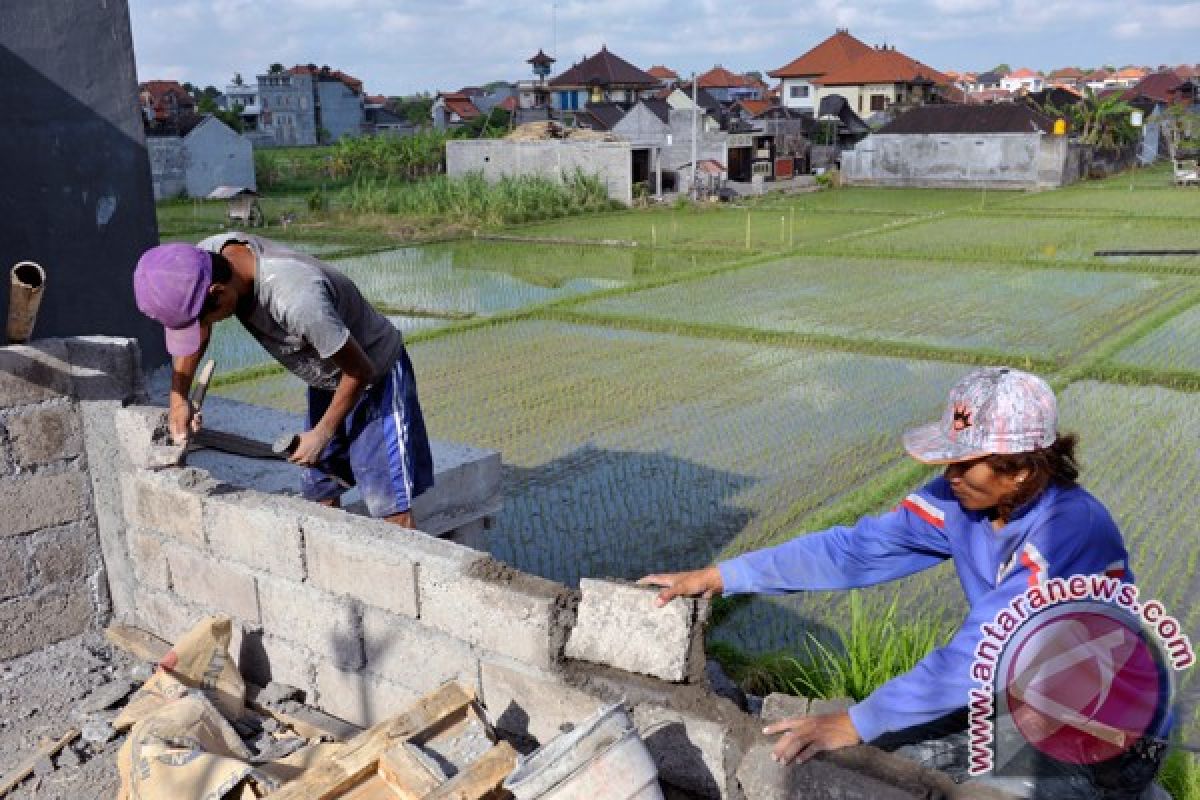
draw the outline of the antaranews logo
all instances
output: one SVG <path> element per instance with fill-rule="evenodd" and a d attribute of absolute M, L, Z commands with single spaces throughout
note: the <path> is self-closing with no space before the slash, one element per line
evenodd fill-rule
<path fill-rule="evenodd" d="M 1138 588 L 1115 577 L 1076 575 L 1033 585 L 981 627 L 982 637 L 975 650 L 971 676 L 979 685 L 969 691 L 969 774 L 979 776 L 998 770 L 1030 746 L 1060 763 L 1079 765 L 1099 764 L 1129 752 L 1144 738 L 1160 736 L 1170 712 L 1175 673 L 1195 663 L 1194 650 L 1178 621 L 1157 601 L 1139 602 Z"/>

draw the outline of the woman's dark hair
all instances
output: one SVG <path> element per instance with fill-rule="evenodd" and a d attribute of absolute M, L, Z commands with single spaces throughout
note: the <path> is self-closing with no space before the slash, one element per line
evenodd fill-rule
<path fill-rule="evenodd" d="M 212 279 L 212 283 L 227 284 L 231 281 L 233 273 L 232 265 L 224 256 L 219 253 L 211 253 Z"/>
<path fill-rule="evenodd" d="M 997 505 L 997 515 L 1003 519 L 1009 519 L 1015 509 L 1037 497 L 1050 485 L 1068 488 L 1075 485 L 1079 474 L 1079 467 L 1074 453 L 1079 439 L 1075 433 L 1059 434 L 1051 446 L 1030 452 L 1014 454 L 993 454 L 985 457 L 984 461 L 997 473 L 1003 475 L 1013 475 L 1027 470 L 1028 474 L 1015 491 Z"/>

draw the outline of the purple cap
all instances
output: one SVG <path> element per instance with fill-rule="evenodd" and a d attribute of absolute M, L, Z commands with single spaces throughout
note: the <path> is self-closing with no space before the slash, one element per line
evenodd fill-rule
<path fill-rule="evenodd" d="M 200 248 L 184 243 L 171 243 L 154 247 L 144 253 L 138 261 L 133 278 L 137 306 L 143 313 L 164 325 L 167 351 L 174 356 L 190 356 L 200 349 L 202 339 L 199 319 L 212 278 L 211 255 Z"/>
<path fill-rule="evenodd" d="M 1000 367 L 989 367 L 970 372 L 950 390 L 947 406 L 939 422 L 908 431 L 903 438 L 904 446 L 912 457 L 924 463 L 941 464 L 960 462 L 992 454 L 1007 454 L 1029 452 L 1052 445 L 1056 439 L 1057 405 L 1053 391 L 1040 377 L 1023 371 Z"/>

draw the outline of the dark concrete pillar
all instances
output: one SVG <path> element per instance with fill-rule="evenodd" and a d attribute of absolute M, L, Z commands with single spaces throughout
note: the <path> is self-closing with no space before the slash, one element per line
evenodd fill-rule
<path fill-rule="evenodd" d="M 3 2 L 0 14 L 0 196 L 0 319 L 7 316 L 9 286 L 7 272 L 18 260 L 34 260 L 47 270 L 46 288 L 34 337 L 82 334 L 115 334 L 138 338 L 147 367 L 166 361 L 161 329 L 137 312 L 130 279 L 138 256 L 158 240 L 149 166 L 141 124 L 127 0 L 56 0 L 52 2 Z"/>

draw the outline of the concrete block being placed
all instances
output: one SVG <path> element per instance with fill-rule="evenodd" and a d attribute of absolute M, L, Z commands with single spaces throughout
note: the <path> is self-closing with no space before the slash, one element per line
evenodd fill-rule
<path fill-rule="evenodd" d="M 809 698 L 777 693 L 771 693 L 764 698 L 761 716 L 764 723 L 774 722 L 789 718 L 807 716 L 810 704 Z"/>
<path fill-rule="evenodd" d="M 167 412 L 165 408 L 145 406 L 131 406 L 117 410 L 114 416 L 114 425 L 122 454 L 127 462 L 136 469 L 156 468 L 184 464 L 183 447 L 170 444 L 167 419 Z"/>
<path fill-rule="evenodd" d="M 548 668 L 559 662 L 567 630 L 573 618 L 570 593 L 560 584 L 518 572 L 496 561 L 460 547 L 478 559 L 462 570 L 446 570 L 423 562 L 418 569 L 421 621 L 471 644 L 534 666 Z"/>
<path fill-rule="evenodd" d="M 675 682 L 682 682 L 687 678 L 693 631 L 696 623 L 696 601 L 679 597 L 660 609 L 654 604 L 658 589 L 584 578 L 579 582 L 582 595 L 577 620 L 566 645 L 566 657 L 594 662 Z"/>
<path fill-rule="evenodd" d="M 17 464 L 22 467 L 31 467 L 77 457 L 82 451 L 82 439 L 77 411 L 73 405 L 62 404 L 29 409 L 12 415 L 5 422 L 10 438 L 13 455 Z"/>
<path fill-rule="evenodd" d="M 302 645 L 342 669 L 353 670 L 361 668 L 364 662 L 361 623 L 356 603 L 344 596 L 332 594 L 304 584 L 264 576 L 259 579 L 259 591 L 262 613 L 262 627 L 268 633 Z"/>
<path fill-rule="evenodd" d="M 517 663 L 488 659 L 481 664 L 481 697 L 495 726 L 517 736 L 530 737 L 543 744 L 570 729 L 608 703 L 583 691 L 566 685 L 558 674 Z"/>
<path fill-rule="evenodd" d="M 71 374 L 65 341 L 52 339 L 39 342 L 34 345 L 12 345 L 0 348 L 0 409 L 43 402 L 70 394 L 72 389 Z"/>
<path fill-rule="evenodd" d="M 84 473 L 76 470 L 54 474 L 39 473 L 31 476 L 0 480 L 0 508 L 4 509 L 0 517 L 0 536 L 16 535 L 72 522 L 82 518 L 91 505 L 91 488 Z"/>
<path fill-rule="evenodd" d="M 315 586 L 336 594 L 353 594 L 367 604 L 415 619 L 418 615 L 416 560 L 405 544 L 409 535 L 400 535 L 400 529 L 386 523 L 363 524 L 363 519 L 339 512 L 325 514 L 307 513 L 300 519 L 304 534 L 309 581 Z"/>
<path fill-rule="evenodd" d="M 250 491 L 213 495 L 204 502 L 205 524 L 210 545 L 214 551 L 237 562 L 277 576 L 300 582 L 305 576 L 302 540 L 298 515 L 289 508 L 273 501 L 270 496 Z"/>
<path fill-rule="evenodd" d="M 164 547 L 175 593 L 190 602 L 209 610 L 224 612 L 242 621 L 259 622 L 260 617 L 257 582 L 254 575 L 226 561 L 169 541 Z"/>

